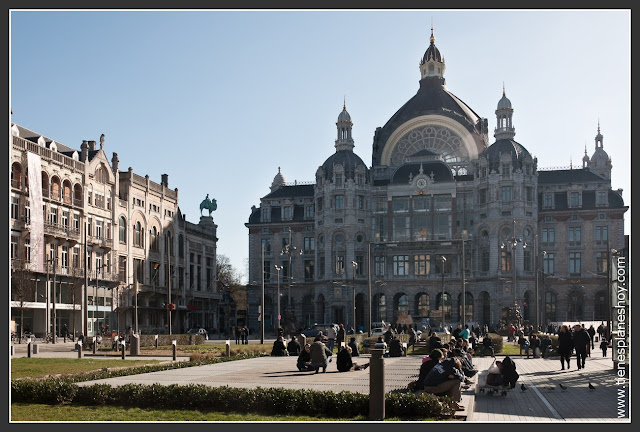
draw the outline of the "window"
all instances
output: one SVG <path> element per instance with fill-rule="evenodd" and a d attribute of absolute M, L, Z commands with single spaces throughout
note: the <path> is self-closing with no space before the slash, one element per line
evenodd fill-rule
<path fill-rule="evenodd" d="M 340 255 L 336 255 L 335 267 L 335 271 L 336 275 L 343 275 L 344 273 L 344 256 Z"/>
<path fill-rule="evenodd" d="M 570 192 L 569 195 L 569 206 L 572 207 L 579 207 L 580 205 L 580 196 L 579 192 Z"/>
<path fill-rule="evenodd" d="M 13 196 L 12 194 L 11 201 L 11 218 L 14 219 L 19 219 L 19 197 L 17 196 Z"/>
<path fill-rule="evenodd" d="M 18 251 L 19 235 L 16 235 L 12 234 L 11 236 L 10 251 L 10 257 L 12 260 L 17 258 L 18 256 Z"/>
<path fill-rule="evenodd" d="M 357 179 L 357 185 L 360 186 L 364 185 L 365 180 L 364 179 L 364 174 L 359 173 L 356 177 Z"/>
<path fill-rule="evenodd" d="M 159 252 L 159 240 L 158 242 L 159 234 L 157 228 L 153 226 L 150 231 L 150 250 L 155 252 Z"/>
<path fill-rule="evenodd" d="M 119 222 L 119 242 L 122 243 L 126 243 L 126 230 L 127 226 L 126 225 L 126 221 L 124 217 L 120 217 Z"/>
<path fill-rule="evenodd" d="M 179 237 L 178 247 L 179 251 L 179 258 L 184 258 L 184 238 L 183 234 L 180 234 Z"/>
<path fill-rule="evenodd" d="M 72 254 L 72 266 L 75 268 L 80 268 L 80 247 L 81 246 L 77 245 L 73 247 Z"/>
<path fill-rule="evenodd" d="M 428 317 L 429 315 L 429 296 L 426 294 L 420 294 L 416 303 L 417 303 L 417 316 L 420 317 Z"/>
<path fill-rule="evenodd" d="M 430 256 L 425 254 L 414 255 L 414 275 L 427 276 L 430 272 Z"/>
<path fill-rule="evenodd" d="M 549 193 L 545 193 L 543 196 L 543 208 L 552 208 L 553 206 L 553 194 Z"/>
<path fill-rule="evenodd" d="M 569 227 L 568 230 L 568 237 L 569 245 L 574 246 L 581 245 L 581 228 L 579 227 Z"/>
<path fill-rule="evenodd" d="M 143 240 L 142 227 L 140 222 L 139 221 L 135 223 L 134 228 L 134 246 L 138 247 L 142 247 L 143 245 Z"/>
<path fill-rule="evenodd" d="M 337 210 L 344 209 L 344 195 L 337 195 L 334 197 L 335 203 L 334 208 Z"/>
<path fill-rule="evenodd" d="M 569 255 L 569 271 L 570 275 L 580 275 L 581 271 L 581 253 L 579 252 L 570 252 Z"/>
<path fill-rule="evenodd" d="M 408 255 L 394 255 L 393 258 L 393 276 L 404 276 L 408 275 Z"/>
<path fill-rule="evenodd" d="M 605 252 L 597 252 L 595 253 L 596 263 L 596 269 L 597 273 L 602 274 L 607 274 L 608 272 L 608 254 Z"/>
<path fill-rule="evenodd" d="M 553 253 L 547 253 L 543 258 L 543 272 L 547 274 L 551 275 L 555 274 L 555 254 Z"/>
<path fill-rule="evenodd" d="M 361 255 L 356 255 L 355 257 L 356 267 L 355 272 L 357 276 L 363 276 L 364 274 L 364 257 Z"/>
<path fill-rule="evenodd" d="M 325 258 L 324 256 L 320 256 L 319 259 L 319 277 L 322 278 L 325 276 Z"/>
<path fill-rule="evenodd" d="M 264 250 L 265 255 L 271 254 L 272 239 L 261 239 L 261 250 Z"/>
<path fill-rule="evenodd" d="M 607 192 L 605 191 L 597 191 L 596 196 L 596 205 L 599 206 L 606 206 L 607 204 Z"/>
<path fill-rule="evenodd" d="M 283 209 L 283 219 L 288 220 L 290 220 L 292 217 L 292 211 L 291 206 L 285 206 Z"/>
<path fill-rule="evenodd" d="M 50 215 L 49 222 L 53 225 L 57 225 L 58 221 L 58 209 L 55 207 L 51 207 L 50 210 Z"/>
<path fill-rule="evenodd" d="M 311 252 L 315 251 L 315 238 L 313 237 L 305 237 L 304 240 L 304 251 L 307 252 Z"/>
<path fill-rule="evenodd" d="M 133 267 L 135 281 L 136 279 L 138 283 L 143 284 L 144 282 L 144 260 L 134 258 L 133 261 Z"/>
<path fill-rule="evenodd" d="M 478 192 L 478 203 L 481 204 L 485 204 L 487 201 L 487 189 L 480 189 Z"/>
<path fill-rule="evenodd" d="M 385 257 L 383 256 L 375 256 L 374 259 L 374 271 L 376 276 L 385 276 Z"/>
<path fill-rule="evenodd" d="M 555 228 L 542 228 L 542 242 L 543 246 L 553 246 L 555 243 Z"/>
<path fill-rule="evenodd" d="M 305 218 L 309 219 L 314 217 L 314 209 L 313 205 L 308 205 L 306 206 L 305 207 Z"/>
<path fill-rule="evenodd" d="M 608 240 L 608 226 L 596 226 L 595 229 L 595 243 L 598 244 L 606 244 Z"/>
<path fill-rule="evenodd" d="M 314 276 L 314 261 L 315 260 L 311 259 L 309 260 L 305 260 L 304 262 L 305 280 L 312 280 Z"/>
<path fill-rule="evenodd" d="M 361 210 L 365 208 L 365 200 L 364 196 L 360 195 L 359 194 L 356 198 L 356 208 Z"/>
<path fill-rule="evenodd" d="M 512 271 L 511 270 L 511 252 L 503 249 L 502 251 L 501 249 L 500 260 L 500 269 L 503 273 Z"/>
<path fill-rule="evenodd" d="M 104 222 L 101 220 L 96 219 L 95 224 L 95 235 L 96 237 L 101 239 L 103 238 L 103 234 Z"/>
<path fill-rule="evenodd" d="M 342 187 L 343 185 L 343 177 L 341 173 L 336 173 L 335 176 L 335 186 L 338 187 Z"/>
<path fill-rule="evenodd" d="M 80 216 L 79 213 L 75 213 L 74 211 L 73 218 L 73 225 L 72 227 L 75 233 L 79 233 Z"/>
<path fill-rule="evenodd" d="M 488 272 L 490 268 L 490 255 L 488 250 L 487 249 L 483 249 L 480 253 L 480 257 L 481 271 L 484 272 Z"/>
<path fill-rule="evenodd" d="M 511 186 L 502 186 L 501 191 L 501 199 L 503 202 L 507 202 L 511 201 L 512 197 L 511 192 Z"/>

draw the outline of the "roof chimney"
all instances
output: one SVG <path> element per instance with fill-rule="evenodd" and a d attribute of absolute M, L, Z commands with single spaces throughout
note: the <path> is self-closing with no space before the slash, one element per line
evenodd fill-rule
<path fill-rule="evenodd" d="M 92 141 L 88 141 L 89 146 L 89 150 L 91 151 L 95 151 L 96 145 L 96 141 L 94 140 L 90 140 Z"/>
<path fill-rule="evenodd" d="M 112 161 L 112 168 L 113 172 L 117 175 L 118 171 L 118 165 L 119 161 L 118 156 L 116 152 L 113 152 Z"/>
<path fill-rule="evenodd" d="M 86 140 L 83 140 L 81 147 L 81 155 L 80 159 L 82 162 L 86 162 L 88 157 L 88 144 Z"/>
<path fill-rule="evenodd" d="M 161 184 L 166 187 L 168 187 L 168 174 L 163 174 L 161 175 L 162 179 Z"/>

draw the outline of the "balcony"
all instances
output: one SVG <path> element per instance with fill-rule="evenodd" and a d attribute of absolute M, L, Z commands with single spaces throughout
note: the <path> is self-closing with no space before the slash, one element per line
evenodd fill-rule
<path fill-rule="evenodd" d="M 103 249 L 103 250 L 108 251 L 112 249 L 112 245 L 113 241 L 112 237 L 102 233 L 98 235 L 88 235 L 88 243 L 92 244 Z"/>
<path fill-rule="evenodd" d="M 80 239 L 80 234 L 78 229 L 69 226 L 51 222 L 44 222 L 44 231 L 45 237 L 48 237 L 50 239 L 58 239 L 64 242 L 68 242 L 74 246 Z M 28 220 L 26 223 L 28 224 Z"/>

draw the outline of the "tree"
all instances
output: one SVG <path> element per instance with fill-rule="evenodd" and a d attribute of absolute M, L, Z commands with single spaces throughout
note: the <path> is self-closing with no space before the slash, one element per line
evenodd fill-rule
<path fill-rule="evenodd" d="M 218 254 L 216 258 L 217 289 L 228 295 L 235 305 L 236 311 L 241 310 L 247 310 L 247 296 L 246 287 L 241 282 L 241 276 L 238 270 L 237 270 L 232 266 L 228 257 L 224 255 Z"/>
<path fill-rule="evenodd" d="M 29 262 L 21 258 L 14 258 L 11 262 L 11 299 L 19 305 L 17 307 L 20 311 L 20 330 L 18 336 L 20 344 L 24 330 L 24 310 L 26 309 L 25 302 L 35 302 L 36 290 L 36 280 L 29 266 Z M 22 253 L 17 256 L 24 256 Z"/>

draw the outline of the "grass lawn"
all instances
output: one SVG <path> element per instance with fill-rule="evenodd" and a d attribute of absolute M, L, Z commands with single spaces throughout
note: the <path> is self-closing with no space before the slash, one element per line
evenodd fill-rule
<path fill-rule="evenodd" d="M 158 360 L 134 360 L 78 358 L 73 359 L 65 358 L 33 358 L 23 357 L 11 359 L 11 379 L 24 378 L 40 378 L 48 375 L 65 374 L 73 374 L 101 370 L 105 368 L 127 368 L 160 363 Z"/>
<path fill-rule="evenodd" d="M 11 404 L 11 421 L 57 421 L 66 422 L 70 421 L 87 422 L 151 422 L 226 422 L 230 421 L 249 422 L 265 421 L 272 422 L 288 421 L 296 422 L 333 421 L 367 421 L 366 417 L 342 418 L 330 418 L 288 415 L 263 415 L 247 413 L 234 413 L 212 412 L 193 410 L 160 410 L 106 406 L 91 407 L 87 406 L 31 404 Z M 386 421 L 395 421 L 392 417 Z"/>

